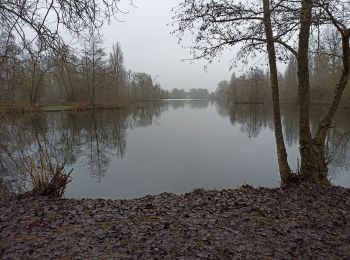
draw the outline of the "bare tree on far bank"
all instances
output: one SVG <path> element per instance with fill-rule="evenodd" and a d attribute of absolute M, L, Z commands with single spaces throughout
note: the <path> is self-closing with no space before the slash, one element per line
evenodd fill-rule
<path fill-rule="evenodd" d="M 128 103 L 131 99 L 157 99 L 165 97 L 165 93 L 157 82 L 153 82 L 151 76 L 143 77 L 139 73 L 127 72 L 124 65 L 124 58 L 120 44 L 116 43 L 107 60 L 99 30 L 104 23 L 116 18 L 125 13 L 119 9 L 119 0 L 92 1 L 86 0 L 81 1 L 33 0 L 25 1 L 1 1 L 0 9 L 0 102 L 10 104 L 15 103 L 19 106 L 34 106 L 47 103 L 78 103 L 91 106 L 110 104 Z M 71 37 L 78 39 L 78 43 L 73 47 L 69 47 L 68 41 Z M 143 78 L 151 79 L 146 82 L 139 79 Z M 139 92 L 142 87 L 143 93 Z"/>
<path fill-rule="evenodd" d="M 125 68 L 122 46 L 118 43 L 108 56 L 103 49 L 103 38 L 96 33 L 80 38 L 81 50 L 74 50 L 66 45 L 58 53 L 45 48 L 36 43 L 29 45 L 23 50 L 13 42 L 13 51 L 0 60 L 0 79 L 0 102 L 19 104 L 28 103 L 31 107 L 40 104 L 59 104 L 63 103 L 96 106 L 110 106 L 127 103 L 134 100 L 155 100 L 164 98 L 167 94 L 158 83 L 153 80 L 152 76 L 145 73 L 133 72 Z"/>

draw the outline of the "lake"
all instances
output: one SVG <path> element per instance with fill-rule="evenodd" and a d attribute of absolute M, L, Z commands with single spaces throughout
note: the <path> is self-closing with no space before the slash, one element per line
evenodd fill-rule
<path fill-rule="evenodd" d="M 162 192 L 185 193 L 197 188 L 214 189 L 233 188 L 245 184 L 254 186 L 277 187 L 280 183 L 276 156 L 271 105 L 233 105 L 201 100 L 166 100 L 158 102 L 145 103 L 129 110 L 106 110 L 78 112 L 60 112 L 40 113 L 30 116 L 12 116 L 1 122 L 2 136 L 5 149 L 1 150 L 1 172 L 3 181 L 12 186 L 20 179 L 18 169 L 20 156 L 17 151 L 25 149 L 27 154 L 35 154 L 38 145 L 45 144 L 54 160 L 66 161 L 66 169 L 73 169 L 71 182 L 66 189 L 65 198 L 113 198 L 118 199 L 139 197 L 149 194 L 157 194 Z M 350 188 L 350 127 L 349 110 L 340 110 L 334 123 L 334 127 L 328 136 L 327 150 L 332 159 L 330 167 L 330 178 L 333 183 Z M 285 105 L 282 110 L 282 119 L 290 164 L 294 170 L 298 164 L 297 123 L 297 111 L 294 105 Z M 311 108 L 312 129 L 315 128 L 325 110 L 322 106 Z"/>

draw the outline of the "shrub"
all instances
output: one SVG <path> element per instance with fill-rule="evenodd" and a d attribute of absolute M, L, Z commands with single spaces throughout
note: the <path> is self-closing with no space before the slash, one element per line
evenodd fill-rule
<path fill-rule="evenodd" d="M 32 196 L 48 196 L 54 198 L 59 198 L 63 196 L 67 184 L 71 181 L 70 177 L 72 170 L 68 171 L 65 170 L 64 163 L 61 165 L 52 166 L 51 163 L 46 163 L 41 156 L 39 161 L 33 160 L 33 158 L 27 157 L 24 163 L 24 170 L 27 175 L 28 173 L 30 189 L 26 193 Z"/>

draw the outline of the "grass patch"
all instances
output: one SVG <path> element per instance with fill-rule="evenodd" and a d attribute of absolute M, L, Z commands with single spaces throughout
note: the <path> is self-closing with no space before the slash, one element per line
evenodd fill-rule
<path fill-rule="evenodd" d="M 64 104 L 58 105 L 52 104 L 54 105 L 49 105 L 41 106 L 41 110 L 46 112 L 61 111 L 66 111 L 77 110 L 78 108 L 78 106 L 76 105 L 66 105 Z"/>

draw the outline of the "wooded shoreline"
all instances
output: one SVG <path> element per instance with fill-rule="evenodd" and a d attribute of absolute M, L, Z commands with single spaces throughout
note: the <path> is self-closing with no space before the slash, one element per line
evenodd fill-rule
<path fill-rule="evenodd" d="M 146 102 L 154 102 L 165 101 L 169 99 L 157 99 L 155 100 L 132 101 L 113 103 L 98 103 L 93 106 L 87 103 L 71 103 L 73 104 L 65 103 L 54 103 L 34 105 L 30 105 L 25 103 L 0 103 L 0 112 L 11 113 L 42 112 L 49 112 L 72 111 L 81 111 L 90 110 L 97 109 L 95 110 L 106 109 L 126 109 L 141 105 Z M 271 106 L 271 103 L 265 103 L 261 102 L 257 103 L 241 102 L 227 102 L 235 105 L 264 105 Z M 310 106 L 328 106 L 328 103 L 311 103 Z M 281 105 L 298 105 L 295 103 L 281 103 Z M 341 106 L 340 109 L 350 109 L 350 106 Z M 218 100 L 212 99 L 213 100 L 208 99 L 207 101 L 212 101 L 223 102 Z M 178 99 L 185 101 L 188 99 Z"/>
<path fill-rule="evenodd" d="M 0 205 L 0 256 L 4 259 L 12 259 L 29 258 L 33 259 L 54 258 L 68 258 L 81 259 L 88 258 L 147 259 L 323 259 L 348 259 L 350 255 L 350 189 L 333 186 L 316 186 L 300 185 L 296 187 L 270 189 L 245 186 L 233 190 L 209 191 L 200 189 L 181 195 L 164 193 L 131 200 L 75 199 L 50 199 L 42 197 L 15 199 Z"/>
<path fill-rule="evenodd" d="M 156 102 L 161 100 L 146 100 L 144 101 L 132 101 L 113 103 L 98 103 L 93 105 L 86 103 L 57 103 L 47 104 L 31 105 L 24 103 L 23 104 L 19 103 L 8 104 L 0 103 L 0 112 L 11 113 L 42 112 L 49 112 L 72 111 L 83 111 L 87 110 L 114 109 L 125 109 L 132 108 L 146 102 Z"/>

